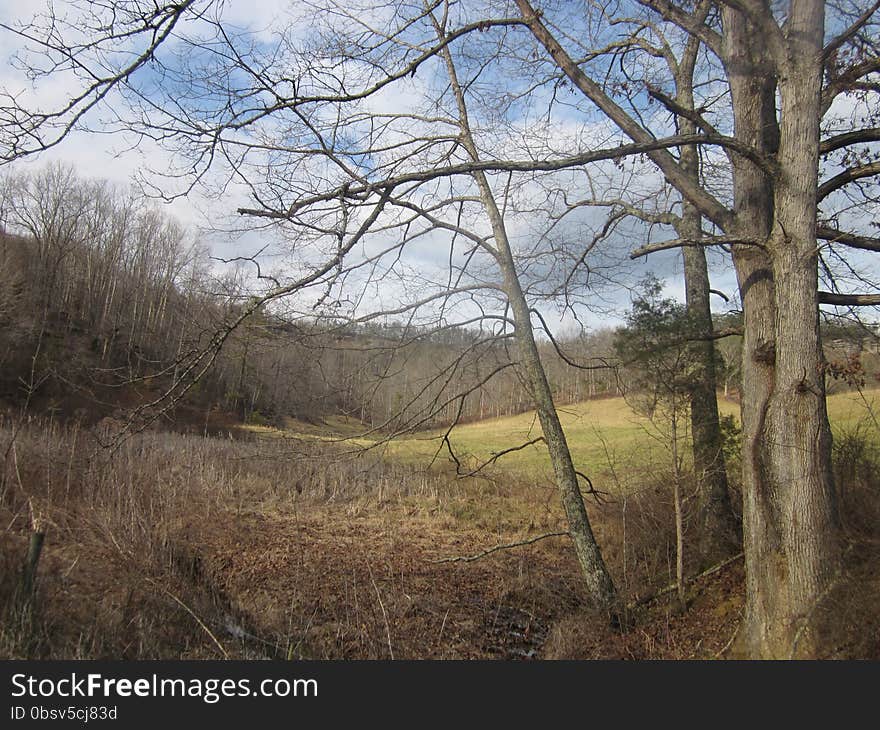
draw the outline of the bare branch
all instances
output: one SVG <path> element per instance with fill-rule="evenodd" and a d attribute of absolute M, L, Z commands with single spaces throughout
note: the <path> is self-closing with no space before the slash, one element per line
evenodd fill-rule
<path fill-rule="evenodd" d="M 680 8 L 667 0 L 637 0 L 641 5 L 657 12 L 660 16 L 698 38 L 718 57 L 721 53 L 721 36 L 703 23 L 698 23 L 693 14 Z"/>
<path fill-rule="evenodd" d="M 460 175 L 471 175 L 482 172 L 549 172 L 565 170 L 604 160 L 618 160 L 628 156 L 663 151 L 684 145 L 707 144 L 728 147 L 747 157 L 754 157 L 756 153 L 752 148 L 731 137 L 700 134 L 677 135 L 656 139 L 645 133 L 645 140 L 608 148 L 589 151 L 566 157 L 543 160 L 478 160 L 425 170 L 418 170 L 366 184 L 345 184 L 329 191 L 297 200 L 286 211 L 248 208 L 238 208 L 237 212 L 241 215 L 279 220 L 290 220 L 299 212 L 310 206 L 342 197 L 355 198 L 360 202 L 375 192 L 409 184 L 425 182 L 439 178 Z M 678 163 L 670 156 L 673 165 L 678 169 Z"/>
<path fill-rule="evenodd" d="M 144 18 L 144 26 L 126 35 L 146 33 L 152 36 L 147 46 L 132 62 L 115 73 L 100 78 L 90 71 L 86 74 L 94 79 L 82 92 L 70 98 L 61 108 L 54 112 L 30 113 L 19 107 L 16 100 L 8 94 L 9 102 L 0 109 L 2 121 L 0 128 L 6 133 L 7 151 L 0 154 L 0 164 L 50 149 L 65 139 L 87 113 L 104 101 L 113 90 L 124 84 L 140 69 L 152 61 L 158 49 L 170 36 L 183 15 L 194 4 L 195 0 L 184 1 L 158 9 L 152 18 Z M 58 53 L 76 67 L 80 66 L 72 49 L 36 37 L 23 30 L 0 24 L 0 28 L 42 45 L 46 50 Z M 58 125 L 60 130 L 54 138 L 47 141 L 39 134 L 46 125 Z M 22 147 L 28 142 L 35 143 L 30 147 Z"/>
<path fill-rule="evenodd" d="M 880 127 L 872 127 L 839 134 L 824 140 L 820 144 L 820 154 L 827 154 L 838 149 L 856 144 L 880 141 Z"/>
<path fill-rule="evenodd" d="M 466 562 L 472 562 L 480 559 L 499 551 L 529 545 L 548 538 L 555 537 L 569 536 L 570 532 L 556 532 L 546 533 L 529 539 L 498 545 L 480 553 L 469 556 L 448 557 L 432 561 L 431 562 L 435 564 L 443 563 Z"/>
<path fill-rule="evenodd" d="M 527 0 L 515 0 L 534 36 L 545 48 L 570 81 L 628 136 L 636 143 L 650 144 L 654 136 L 607 95 L 598 84 L 586 75 L 550 32 Z M 729 229 L 733 222 L 733 214 L 713 196 L 700 186 L 667 150 L 658 148 L 648 151 L 649 157 L 661 170 L 673 186 L 686 197 L 710 220 L 723 230 Z M 747 155 L 763 166 L 773 164 L 754 149 L 749 149 Z M 747 145 L 743 145 L 743 149 L 738 151 L 743 154 Z"/>
<path fill-rule="evenodd" d="M 819 186 L 817 193 L 817 201 L 821 201 L 833 192 L 852 182 L 879 174 L 880 174 L 880 161 L 873 162 L 850 168 L 835 176 Z"/>
<path fill-rule="evenodd" d="M 629 258 L 634 259 L 648 254 L 666 250 L 684 247 L 698 247 L 739 245 L 762 246 L 763 244 L 756 240 L 737 236 L 715 236 L 695 239 L 689 238 L 679 238 L 646 245 L 632 251 Z"/>
<path fill-rule="evenodd" d="M 872 58 L 847 68 L 843 72 L 833 74 L 830 81 L 822 91 L 822 102 L 821 109 L 823 116 L 830 108 L 835 98 L 844 92 L 861 88 L 860 80 L 869 75 L 880 71 L 880 58 Z"/>
<path fill-rule="evenodd" d="M 530 440 L 522 444 L 499 451 L 491 453 L 491 458 L 480 464 L 477 468 L 467 472 L 462 472 L 457 468 L 457 478 L 466 478 L 475 476 L 507 454 L 522 450 L 538 443 L 546 443 L 546 439 L 542 436 Z M 449 432 L 444 437 L 444 441 L 455 463 L 460 467 L 459 461 L 452 452 L 451 445 L 448 438 Z"/>
<path fill-rule="evenodd" d="M 684 106 L 658 88 L 652 86 L 648 86 L 648 93 L 654 98 L 661 102 L 669 111 L 678 116 L 688 120 L 708 134 L 713 135 L 718 134 L 717 130 L 707 121 L 699 111 Z"/>
<path fill-rule="evenodd" d="M 880 7 L 880 0 L 875 0 L 875 2 L 870 6 L 848 27 L 827 43 L 823 50 L 823 59 L 827 60 L 835 54 L 837 50 L 850 40 L 870 20 L 872 16 Z"/>
<path fill-rule="evenodd" d="M 843 294 L 820 291 L 818 294 L 819 303 L 840 306 L 876 306 L 880 305 L 880 295 L 856 294 Z"/>
<path fill-rule="evenodd" d="M 880 252 L 880 238 L 857 235 L 842 231 L 831 227 L 823 226 L 818 226 L 816 232 L 817 238 L 859 249 Z"/>

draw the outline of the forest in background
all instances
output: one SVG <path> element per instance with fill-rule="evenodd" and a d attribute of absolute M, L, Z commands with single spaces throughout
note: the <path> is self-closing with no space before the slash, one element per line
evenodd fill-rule
<path fill-rule="evenodd" d="M 68 1 L 66 8 L 0 24 L 15 46 L 0 99 L 0 161 L 11 166 L 101 131 L 143 153 L 139 191 L 169 201 L 207 195 L 250 244 L 233 258 L 212 259 L 138 196 L 56 167 L 3 180 L 5 398 L 3 495 L 5 556 L 28 553 L 20 570 L 8 571 L 5 643 L 12 654 L 204 652 L 255 651 L 254 637 L 277 655 L 401 653 L 483 656 L 501 614 L 523 655 L 819 657 L 872 655 L 877 634 L 876 592 L 876 325 L 854 312 L 880 304 L 871 253 L 878 195 L 877 4 L 827 1 L 582 4 L 504 0 L 473 4 L 289 3 L 268 34 L 230 21 L 228 4 L 197 0 L 164 6 Z M 356 562 L 322 591 L 308 621 L 308 599 L 280 615 L 275 588 L 320 566 L 349 552 Z M 542 311 L 578 318 L 584 311 L 614 312 L 624 327 L 555 338 Z M 173 641 L 140 605 L 162 595 L 203 630 Z M 64 623 L 64 593 L 87 588 L 115 629 Z M 672 273 L 634 283 L 627 261 L 648 258 L 682 266 L 683 302 L 663 295 Z M 109 588 L 79 560 L 131 571 L 127 592 Z M 469 529 L 499 542 L 458 552 L 455 540 Z M 487 580 L 468 584 L 468 565 L 499 557 Z M 52 534 L 50 580 L 36 581 L 44 542 Z M 438 572 L 455 583 L 453 606 L 440 599 Z M 515 553 L 543 565 L 520 563 L 518 589 L 508 583 Z M 361 620 L 364 590 L 376 598 L 372 622 Z M 57 98 L 40 93 L 59 79 L 68 91 Z M 332 525 L 358 526 L 341 545 Z M 433 650 L 408 643 L 437 631 Z M 712 315 L 713 296 L 729 303 L 725 316 Z M 262 450 L 276 467 L 268 477 L 259 463 Z"/>
<path fill-rule="evenodd" d="M 248 298 L 242 270 L 222 266 L 176 222 L 132 193 L 100 180 L 81 179 L 69 168 L 54 166 L 28 176 L 8 176 L 2 185 L 4 231 L 0 235 L 3 284 L 0 305 L 0 400 L 10 412 L 27 403 L 35 413 L 56 414 L 64 421 L 79 420 L 88 425 L 155 399 L 173 385 L 189 354 L 204 348 L 219 325 L 238 313 Z M 266 307 L 253 313 L 233 332 L 208 371 L 184 400 L 180 427 L 195 428 L 216 409 L 243 423 L 283 426 L 285 417 L 316 423 L 328 416 L 345 415 L 386 432 L 415 430 L 522 413 L 534 407 L 509 366 L 512 354 L 501 345 L 483 342 L 480 331 L 464 327 L 428 328 L 385 317 L 380 321 L 355 322 L 327 317 L 292 321 Z M 633 377 L 615 348 L 616 329 L 608 328 L 575 336 L 544 337 L 539 345 L 556 402 L 563 405 L 593 398 L 623 395 Z M 853 357 L 872 378 L 877 369 L 877 327 L 844 318 L 825 318 L 823 330 L 829 360 L 841 371 Z M 738 397 L 741 335 L 733 334 L 719 345 L 719 385 L 725 397 Z M 716 316 L 717 331 L 739 331 L 741 316 L 734 312 Z M 165 425 L 175 429 L 173 415 Z"/>
<path fill-rule="evenodd" d="M 172 385 L 188 354 L 204 348 L 214 331 L 247 301 L 243 270 L 226 271 L 174 221 L 132 194 L 104 182 L 80 179 L 73 170 L 55 166 L 29 176 L 7 177 L 2 190 L 5 229 L 0 240 L 4 282 L 0 315 L 3 321 L 0 396 L 10 408 L 32 400 L 40 413 L 57 411 L 64 420 L 79 418 L 89 423 L 157 395 Z M 233 414 L 243 422 L 283 424 L 285 416 L 313 422 L 329 415 L 350 415 L 371 426 L 391 430 L 397 427 L 420 428 L 519 413 L 532 407 L 514 374 L 498 369 L 511 359 L 503 347 L 481 342 L 481 332 L 462 327 L 422 328 L 395 320 L 356 322 L 328 318 L 288 321 L 268 307 L 250 315 L 234 333 L 186 402 L 208 414 L 212 408 Z M 558 341 L 565 354 L 591 367 L 585 370 L 569 367 L 546 339 L 542 347 L 557 399 L 563 403 L 619 393 L 612 332 L 607 330 Z"/>

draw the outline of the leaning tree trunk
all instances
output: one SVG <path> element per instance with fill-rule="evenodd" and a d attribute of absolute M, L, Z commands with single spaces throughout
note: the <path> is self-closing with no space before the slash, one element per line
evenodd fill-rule
<path fill-rule="evenodd" d="M 553 399 L 552 393 L 533 334 L 530 311 L 514 268 L 510 249 L 505 237 L 502 244 L 495 233 L 503 268 L 505 289 L 514 318 L 517 349 L 542 428 L 577 556 L 580 563 L 590 598 L 598 608 L 612 608 L 616 599 L 615 589 L 592 531 L 568 445 Z M 494 213 L 499 214 L 493 203 Z"/>
<path fill-rule="evenodd" d="M 785 57 L 770 58 L 771 43 L 737 11 L 724 9 L 725 62 L 730 78 L 737 138 L 766 153 L 775 155 L 780 168 L 774 180 L 757 166 L 739 157 L 733 161 L 737 235 L 766 243 L 766 247 L 738 246 L 734 256 L 744 309 L 742 422 L 743 434 L 744 545 L 747 583 L 745 615 L 740 635 L 740 650 L 753 658 L 781 658 L 811 653 L 809 626 L 817 605 L 829 586 L 836 561 L 835 514 L 829 462 L 830 434 L 825 406 L 818 331 L 817 269 L 815 229 L 822 24 L 822 0 L 807 0 L 793 4 Z M 775 94 L 777 72 L 782 109 L 781 123 L 776 121 Z"/>
<path fill-rule="evenodd" d="M 503 275 L 503 287 L 513 315 L 517 352 L 524 370 L 531 397 L 541 424 L 576 554 L 579 561 L 589 598 L 595 607 L 611 611 L 615 620 L 616 590 L 592 530 L 566 437 L 556 410 L 552 393 L 534 336 L 531 321 L 531 311 L 520 283 L 504 220 L 485 174 L 478 171 L 472 175 L 479 189 L 481 202 L 489 219 L 495 245 L 493 253 Z M 468 119 L 467 109 L 452 57 L 447 47 L 442 51 L 453 92 L 457 103 L 462 144 L 474 161 L 479 161 L 479 154 L 472 135 Z"/>

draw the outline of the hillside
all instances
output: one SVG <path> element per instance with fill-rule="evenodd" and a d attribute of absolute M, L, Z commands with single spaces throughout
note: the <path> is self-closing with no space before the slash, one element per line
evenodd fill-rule
<path fill-rule="evenodd" d="M 637 480 L 641 474 L 669 461 L 669 435 L 663 424 L 636 413 L 623 397 L 608 397 L 561 406 L 559 412 L 573 457 L 579 469 L 607 481 L 625 477 L 627 481 Z M 540 437 L 540 426 L 533 410 L 517 415 L 463 423 L 449 431 L 448 438 L 455 456 L 462 462 L 461 470 L 473 469 L 510 450 L 492 462 L 490 471 L 498 471 L 524 479 L 547 481 L 553 477 L 545 446 L 540 442 L 518 448 Z M 449 429 L 434 429 L 403 435 L 387 440 L 385 435 L 371 432 L 367 424 L 345 417 L 328 417 L 319 424 L 310 424 L 288 418 L 281 430 L 247 427 L 248 431 L 268 437 L 284 435 L 315 438 L 359 448 L 377 449 L 389 459 L 420 467 L 433 463 L 443 471 L 454 466 L 443 440 Z M 880 404 L 880 389 L 839 392 L 828 397 L 829 416 L 835 436 L 842 437 L 861 430 L 874 440 L 880 439 L 875 421 Z M 740 404 L 720 397 L 719 405 L 722 416 L 730 418 L 730 436 L 735 439 Z M 612 486 L 614 492 L 627 491 L 623 483 Z"/>
<path fill-rule="evenodd" d="M 0 516 L 5 527 L 0 537 L 0 656 L 47 658 L 718 658 L 744 655 L 734 639 L 743 612 L 743 568 L 738 544 L 713 546 L 703 513 L 705 472 L 693 468 L 687 388 L 694 363 L 688 337 L 638 349 L 655 361 L 621 358 L 615 344 L 635 332 L 634 325 L 535 343 L 575 467 L 567 503 L 561 496 L 528 390 L 505 334 L 486 329 L 363 319 L 307 308 L 307 313 L 254 304 L 241 270 L 219 277 L 199 248 L 172 220 L 109 185 L 81 180 L 68 170 L 50 168 L 11 187 L 18 233 L 0 233 Z M 875 657 L 880 646 L 878 526 L 880 522 L 876 339 L 857 324 L 841 321 L 825 327 L 827 403 L 836 442 L 831 456 L 840 518 L 834 529 L 846 556 L 816 612 L 816 655 L 831 657 Z M 741 339 L 735 332 L 720 345 L 722 444 L 713 459 L 724 467 L 733 523 L 742 515 L 742 457 L 739 431 Z M 616 594 L 613 613 L 593 610 L 573 549 L 565 505 L 584 510 Z M 678 368 L 668 378 L 651 369 L 672 353 Z"/>

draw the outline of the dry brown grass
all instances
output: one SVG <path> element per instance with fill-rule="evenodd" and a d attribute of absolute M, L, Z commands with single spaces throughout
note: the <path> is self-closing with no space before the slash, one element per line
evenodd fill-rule
<path fill-rule="evenodd" d="M 440 474 L 382 461 L 378 454 L 352 454 L 332 445 L 284 439 L 247 441 L 153 432 L 134 436 L 112 455 L 98 449 L 89 431 L 36 419 L 25 423 L 0 425 L 0 453 L 7 453 L 0 486 L 0 556 L 6 568 L 0 592 L 5 614 L 0 649 L 4 656 L 133 658 L 235 656 L 371 657 L 396 656 L 487 656 L 496 650 L 481 646 L 486 616 L 500 611 L 497 594 L 506 584 L 495 579 L 505 560 L 488 562 L 467 570 L 431 563 L 444 555 L 479 551 L 496 535 L 524 529 L 518 518 L 535 496 L 509 485 L 484 479 L 464 483 Z M 15 591 L 29 535 L 36 521 L 46 534 L 35 612 L 24 623 L 15 619 Z M 535 531 L 557 522 L 557 510 L 548 508 L 531 514 L 525 528 Z"/>
<path fill-rule="evenodd" d="M 638 606 L 626 616 L 627 631 L 617 631 L 587 610 L 569 541 L 557 537 L 470 563 L 436 563 L 442 557 L 473 555 L 500 543 L 565 528 L 553 485 L 519 480 L 502 471 L 477 480 L 455 480 L 450 474 L 382 460 L 377 453 L 356 454 L 314 439 L 238 440 L 153 432 L 134 436 L 113 455 L 97 450 L 89 431 L 43 419 L 18 424 L 0 423 L 0 525 L 0 597 L 4 618 L 0 633 L 0 655 L 8 657 L 147 658 L 269 657 L 294 658 L 709 658 L 720 655 L 732 637 L 742 610 L 742 566 L 739 562 L 688 587 L 689 610 L 680 613 L 670 594 Z M 850 545 L 848 564 L 828 602 L 840 617 L 826 613 L 825 643 L 829 656 L 878 656 L 878 545 L 876 538 L 878 495 L 876 445 L 855 435 L 849 443 L 839 440 L 836 460 Z M 629 603 L 653 594 L 673 580 L 674 540 L 668 484 L 662 473 L 632 473 L 628 499 L 588 506 L 595 529 L 617 583 Z M 47 535 L 33 611 L 23 613 L 15 596 L 28 538 L 36 522 Z M 690 574 L 702 567 L 694 553 Z"/>
<path fill-rule="evenodd" d="M 872 414 L 835 435 L 834 471 L 839 490 L 843 559 L 837 571 L 832 588 L 818 607 L 817 640 L 822 656 L 828 658 L 880 658 L 880 610 L 877 605 L 880 594 L 880 448 L 874 435 L 877 424 Z"/>

